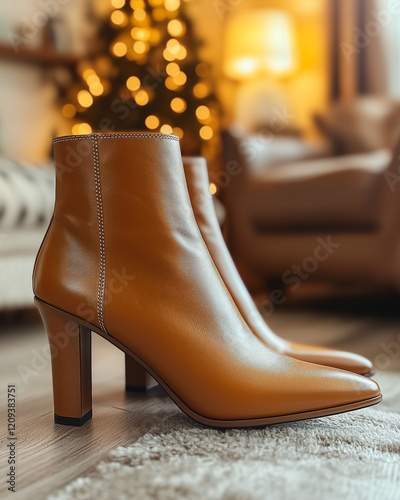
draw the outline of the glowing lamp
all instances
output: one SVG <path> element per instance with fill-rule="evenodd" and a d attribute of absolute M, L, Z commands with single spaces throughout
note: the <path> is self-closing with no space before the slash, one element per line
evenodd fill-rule
<path fill-rule="evenodd" d="M 228 21 L 225 35 L 224 58 L 224 71 L 227 76 L 235 80 L 247 80 L 261 74 L 278 77 L 287 76 L 295 70 L 297 65 L 297 58 L 293 20 L 287 12 L 276 10 L 255 10 L 235 15 Z"/>

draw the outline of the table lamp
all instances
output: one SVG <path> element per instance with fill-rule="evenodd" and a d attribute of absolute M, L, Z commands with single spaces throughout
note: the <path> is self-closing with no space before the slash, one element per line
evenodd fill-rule
<path fill-rule="evenodd" d="M 298 59 L 293 18 L 288 12 L 277 10 L 254 10 L 247 12 L 235 14 L 228 20 L 225 33 L 223 69 L 226 76 L 241 83 L 238 90 L 237 105 L 243 108 L 243 100 L 254 101 L 253 107 L 260 109 L 262 103 L 274 102 L 279 103 L 284 99 L 282 89 L 281 81 L 294 73 L 298 65 Z M 249 101 L 244 107 L 249 108 Z"/>

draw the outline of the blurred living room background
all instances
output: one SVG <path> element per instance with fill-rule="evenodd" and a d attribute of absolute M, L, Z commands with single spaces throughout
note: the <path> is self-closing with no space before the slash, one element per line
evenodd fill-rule
<path fill-rule="evenodd" d="M 0 402 L 0 415 L 4 415 L 0 472 L 6 479 L 7 386 L 17 387 L 18 498 L 43 499 L 91 469 L 114 448 L 132 445 L 158 422 L 173 421 L 173 405 L 161 389 L 146 395 L 126 391 L 124 354 L 99 336 L 93 335 L 93 402 L 99 419 L 78 429 L 54 424 L 51 373 L 51 352 L 44 327 L 34 307 L 31 281 L 35 258 L 51 218 L 54 204 L 55 172 L 52 163 L 52 138 L 61 135 L 140 130 L 179 135 L 183 156 L 206 156 L 211 194 L 224 238 L 242 277 L 268 325 L 278 335 L 293 342 L 334 348 L 361 354 L 372 360 L 384 398 L 383 407 L 392 412 L 399 412 L 400 334 L 400 111 L 400 4 L 399 0 L 15 0 L 0 4 L 0 386 L 5 390 Z M 390 492 L 398 491 L 397 446 L 393 423 L 377 438 L 384 421 L 365 413 L 360 421 L 325 420 L 326 432 L 318 421 L 296 424 L 283 434 L 284 425 L 269 428 L 262 448 L 254 449 L 267 460 L 260 466 L 251 454 L 255 493 L 229 490 L 227 498 L 285 498 L 274 494 L 276 485 L 289 495 L 293 484 L 305 485 L 309 478 L 299 443 L 305 443 L 320 485 L 319 498 L 334 498 L 326 472 L 331 470 L 339 487 L 347 484 L 332 459 L 355 460 L 347 475 L 356 481 L 357 497 L 370 498 L 371 492 L 356 471 L 371 471 L 371 482 L 382 488 L 382 498 L 395 498 Z M 184 439 L 179 415 L 173 428 L 178 443 L 194 449 L 201 462 L 194 462 L 188 453 L 181 462 L 174 452 L 165 459 L 150 438 L 137 458 L 124 457 L 124 470 L 131 459 L 149 474 L 152 498 L 162 498 L 159 470 L 174 471 L 185 461 L 184 477 L 195 486 L 208 482 L 209 472 L 196 476 L 194 463 L 207 463 L 208 446 L 195 426 L 196 443 Z M 245 468 L 236 443 L 229 442 L 242 431 L 223 433 L 222 451 L 226 447 L 239 468 L 220 454 L 208 464 L 224 463 L 211 498 L 219 498 L 220 486 Z M 285 453 L 299 453 L 298 471 L 288 471 L 286 455 L 267 440 L 275 435 Z M 346 427 L 351 427 L 358 440 L 335 455 Z M 109 493 L 82 488 L 80 498 L 105 497 Z M 117 498 L 119 487 L 129 476 L 116 476 L 110 498 Z M 59 165 L 59 175 L 67 175 L 74 164 L 72 153 L 65 166 Z M 149 473 L 141 458 L 153 455 L 157 464 Z M 372 450 L 380 452 L 382 468 L 375 467 Z M 173 474 L 171 479 L 185 498 L 186 489 Z M 142 498 L 139 483 L 128 497 Z M 244 454 L 256 441 L 249 433 Z M 319 429 L 322 434 L 302 434 L 303 430 Z M 280 473 L 268 467 L 276 459 Z M 315 448 L 313 435 L 318 437 L 320 448 Z"/>
<path fill-rule="evenodd" d="M 51 139 L 57 135 L 144 129 L 180 136 L 183 155 L 205 155 L 209 166 L 210 188 L 226 241 L 242 276 L 266 315 L 303 290 L 344 295 L 352 291 L 396 294 L 400 285 L 399 211 L 400 205 L 397 143 L 400 133 L 400 7 L 391 0 L 155 0 L 15 0 L 11 6 L 5 1 L 0 6 L 0 311 L 23 310 L 32 306 L 31 273 L 37 251 L 51 216 L 54 198 L 54 174 L 51 162 Z"/>

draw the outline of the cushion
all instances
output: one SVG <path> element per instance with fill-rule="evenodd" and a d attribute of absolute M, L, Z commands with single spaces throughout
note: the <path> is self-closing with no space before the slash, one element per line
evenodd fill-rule
<path fill-rule="evenodd" d="M 250 135 L 240 140 L 238 146 L 240 150 L 246 157 L 248 167 L 253 170 L 258 170 L 268 168 L 293 161 L 300 161 L 304 159 L 309 159 L 330 156 L 331 151 L 328 143 L 321 141 L 306 141 L 301 139 L 290 137 L 277 137 L 271 138 L 267 137 L 261 135 Z"/>
<path fill-rule="evenodd" d="M 0 232 L 7 232 L 24 228 L 32 228 L 47 225 L 51 217 L 54 204 L 54 169 L 48 166 L 27 165 L 4 158 L 0 157 Z"/>
<path fill-rule="evenodd" d="M 376 96 L 366 96 L 347 102 L 340 102 L 333 104 L 327 113 L 314 115 L 315 122 L 318 127 L 333 143 L 337 154 L 355 154 L 378 150 L 384 148 L 393 149 L 400 134 L 400 102 L 389 98 Z"/>
<path fill-rule="evenodd" d="M 272 169 L 260 171 L 249 179 L 246 189 L 247 201 L 246 208 L 253 224 L 259 231 L 313 231 L 325 230 L 338 231 L 371 231 L 376 229 L 379 221 L 382 185 L 385 181 L 383 173 L 388 167 L 392 155 L 387 149 L 372 153 L 306 161 L 283 165 Z"/>

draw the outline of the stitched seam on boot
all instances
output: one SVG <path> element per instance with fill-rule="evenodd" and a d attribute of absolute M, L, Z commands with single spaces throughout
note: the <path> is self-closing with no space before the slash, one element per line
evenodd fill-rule
<path fill-rule="evenodd" d="M 178 137 L 174 135 L 170 135 L 155 133 L 117 133 L 113 134 L 95 134 L 87 135 L 65 136 L 56 138 L 52 140 L 52 143 L 62 142 L 74 140 L 81 140 L 96 137 L 113 139 L 122 138 L 138 138 L 161 139 L 165 139 L 170 140 L 179 141 Z"/>
<path fill-rule="evenodd" d="M 107 333 L 104 321 L 104 307 L 105 285 L 106 274 L 105 251 L 104 224 L 103 209 L 101 190 L 100 169 L 100 165 L 98 147 L 98 139 L 96 135 L 92 135 L 91 137 L 93 148 L 94 165 L 95 185 L 96 201 L 98 218 L 99 232 L 100 260 L 100 270 L 97 303 L 97 314 L 100 328 Z"/>

